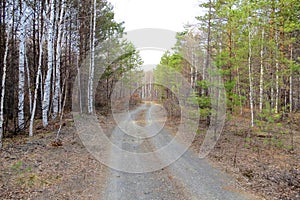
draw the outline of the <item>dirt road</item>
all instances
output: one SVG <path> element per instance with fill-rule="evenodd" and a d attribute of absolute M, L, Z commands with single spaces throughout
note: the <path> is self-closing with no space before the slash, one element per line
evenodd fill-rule
<path fill-rule="evenodd" d="M 177 160 L 171 164 L 163 168 L 153 172 L 141 173 L 130 173 L 119 171 L 112 169 L 109 170 L 105 189 L 102 193 L 102 199 L 116 200 L 147 199 L 193 199 L 198 200 L 205 199 L 228 199 L 232 200 L 247 199 L 256 199 L 252 196 L 233 189 L 234 180 L 229 176 L 211 166 L 205 159 L 199 159 L 195 152 L 188 150 Z M 137 165 L 142 168 L 145 167 L 139 156 L 140 153 L 151 152 L 155 151 L 169 144 L 173 139 L 173 134 L 166 127 L 162 127 L 160 121 L 165 117 L 160 106 L 153 104 L 144 104 L 133 111 L 123 120 L 127 127 L 125 131 L 118 127 L 113 130 L 110 139 L 117 146 L 127 151 L 136 152 L 134 160 Z M 173 159 L 173 155 L 179 149 L 186 148 L 179 141 L 175 141 L 175 145 L 157 156 L 153 163 L 158 163 Z M 126 164 L 120 154 L 113 151 L 111 153 L 111 160 L 120 168 Z M 129 130 L 135 132 L 135 134 L 125 133 Z M 141 136 L 135 135 L 140 132 Z"/>

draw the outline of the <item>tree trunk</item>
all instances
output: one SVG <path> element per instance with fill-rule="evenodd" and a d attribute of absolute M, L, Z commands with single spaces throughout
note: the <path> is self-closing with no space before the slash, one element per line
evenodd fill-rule
<path fill-rule="evenodd" d="M 276 45 L 275 56 L 275 65 L 276 71 L 275 78 L 276 76 L 275 85 L 275 90 L 276 88 L 275 93 L 276 91 L 275 96 L 275 113 L 278 113 L 279 96 L 279 73 L 278 75 L 279 71 L 279 66 L 278 49 L 278 33 L 276 30 L 275 35 L 275 41 Z"/>
<path fill-rule="evenodd" d="M 41 31 L 40 34 L 41 38 L 39 44 L 40 44 L 39 51 L 39 55 L 38 68 L 36 78 L 35 88 L 34 95 L 34 99 L 33 106 L 31 114 L 29 130 L 29 136 L 33 136 L 33 125 L 35 116 L 36 106 L 37 101 L 38 89 L 40 84 L 39 82 L 41 78 L 42 57 L 43 52 L 43 48 L 44 38 L 43 31 Z"/>
<path fill-rule="evenodd" d="M 2 76 L 1 93 L 0 110 L 0 150 L 2 147 L 3 129 L 4 113 L 3 109 L 4 109 L 5 91 L 6 74 L 7 66 L 7 58 L 10 34 L 10 30 L 8 30 L 7 33 L 5 45 L 5 49 L 3 61 L 3 72 Z"/>
<path fill-rule="evenodd" d="M 26 18 L 26 2 L 24 1 L 20 2 L 20 6 L 21 6 L 20 10 L 21 14 L 20 28 L 19 47 L 19 74 L 18 95 L 18 127 L 20 130 L 24 129 L 25 120 L 24 117 L 24 99 L 25 93 L 24 89 L 25 83 L 25 58 L 26 38 L 26 22 L 25 24 Z"/>
<path fill-rule="evenodd" d="M 28 60 L 26 53 L 26 50 L 25 53 L 26 66 L 27 78 L 28 91 L 29 105 L 29 111 L 31 115 L 32 109 L 32 99 L 31 86 L 31 82 L 30 75 Z"/>
<path fill-rule="evenodd" d="M 261 41 L 260 58 L 260 81 L 259 90 L 260 88 L 259 96 L 260 94 L 259 99 L 259 110 L 261 114 L 263 107 L 263 99 L 264 87 L 263 89 L 264 85 L 264 79 L 263 81 L 264 75 L 264 68 L 263 64 L 264 48 L 264 27 L 262 30 Z"/>
<path fill-rule="evenodd" d="M 78 87 L 79 103 L 80 113 L 84 112 L 83 111 L 82 106 L 82 97 L 81 82 L 81 70 L 79 66 L 80 55 L 77 55 L 77 66 L 78 82 Z"/>
<path fill-rule="evenodd" d="M 289 82 L 290 86 L 289 87 L 289 110 L 291 114 L 293 111 L 293 69 L 290 69 L 290 73 Z M 293 62 L 293 49 L 292 44 L 289 45 L 290 53 L 290 61 Z"/>
<path fill-rule="evenodd" d="M 248 25 L 248 29 L 249 27 L 248 34 L 248 62 L 249 78 L 249 84 L 250 88 L 249 95 L 250 106 L 251 118 L 251 127 L 255 126 L 254 125 L 254 115 L 253 98 L 253 93 L 252 76 L 252 68 L 251 63 L 252 55 L 251 38 L 251 28 L 249 24 Z"/>
<path fill-rule="evenodd" d="M 96 0 L 94 0 L 92 8 L 93 14 L 91 14 L 91 52 L 91 60 L 89 74 L 88 93 L 88 112 L 91 113 L 93 112 L 93 90 L 94 72 L 94 68 L 95 60 L 94 62 L 95 50 L 95 37 L 96 19 Z"/>
<path fill-rule="evenodd" d="M 54 4 L 53 0 L 50 0 L 48 7 L 49 10 L 47 11 L 50 11 L 50 15 L 47 21 L 48 21 L 48 66 L 47 73 L 44 86 L 43 102 L 42 109 L 43 125 L 45 128 L 48 124 L 48 114 L 50 103 L 51 80 L 51 78 L 53 67 L 53 33 L 54 13 Z"/>
<path fill-rule="evenodd" d="M 60 13 L 59 20 L 57 27 L 58 31 L 57 32 L 56 56 L 55 75 L 55 82 L 53 100 L 53 114 L 52 116 L 54 120 L 56 118 L 59 111 L 59 94 L 61 89 L 60 88 L 60 84 L 61 75 L 60 77 L 61 70 L 60 72 L 61 53 L 62 40 L 64 37 L 64 32 L 62 32 L 62 21 L 64 17 L 64 2 L 62 2 L 62 5 Z"/>
<path fill-rule="evenodd" d="M 206 70 L 208 70 L 210 67 L 210 61 L 209 61 L 210 59 L 211 49 L 210 45 L 211 41 L 211 20 L 212 16 L 211 18 L 212 6 L 212 2 L 213 1 L 209 0 L 209 6 L 208 17 L 209 15 L 208 20 L 207 35 L 207 39 L 206 43 L 207 47 L 206 48 L 206 53 L 205 64 L 203 70 L 203 75 L 202 73 L 203 79 L 204 81 L 206 77 L 205 78 Z M 207 89 L 206 89 L 204 90 L 202 87 L 202 93 L 203 97 L 207 92 Z M 206 92 L 205 91 L 206 90 Z"/>

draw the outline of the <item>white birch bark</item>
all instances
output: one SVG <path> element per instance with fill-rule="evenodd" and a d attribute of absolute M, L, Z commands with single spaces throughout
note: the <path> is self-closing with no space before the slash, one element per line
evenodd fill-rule
<path fill-rule="evenodd" d="M 60 69 L 61 55 L 61 51 L 62 39 L 64 38 L 64 34 L 62 31 L 62 23 L 64 12 L 64 2 L 62 2 L 62 7 L 60 13 L 58 25 L 58 34 L 56 50 L 56 58 L 55 77 L 55 82 L 53 100 L 53 114 L 52 116 L 54 120 L 56 118 L 59 111 L 59 94 L 61 89 L 60 88 L 60 78 L 61 80 L 60 73 Z"/>
<path fill-rule="evenodd" d="M 2 76 L 1 93 L 0 110 L 0 150 L 2 147 L 3 129 L 4 116 L 4 109 L 5 91 L 6 75 L 7 67 L 7 63 L 8 47 L 10 35 L 10 30 L 7 31 L 7 36 L 5 44 L 5 49 L 3 61 L 3 72 Z"/>
<path fill-rule="evenodd" d="M 279 77 L 278 72 L 279 74 L 279 69 L 278 52 L 278 34 L 276 30 L 275 35 L 276 50 L 275 57 L 275 64 L 276 70 L 275 87 L 276 91 L 275 96 L 275 113 L 278 113 L 278 109 L 279 97 Z"/>
<path fill-rule="evenodd" d="M 18 93 L 18 125 L 19 129 L 23 129 L 25 124 L 24 113 L 24 99 L 25 93 L 24 89 L 25 83 L 25 58 L 26 38 L 26 4 L 24 0 L 22 3 L 21 15 L 20 26 L 19 46 L 19 74 Z"/>
<path fill-rule="evenodd" d="M 45 128 L 48 124 L 48 114 L 50 102 L 51 79 L 51 78 L 53 67 L 53 37 L 54 31 L 53 33 L 54 13 L 54 5 L 53 0 L 50 0 L 48 7 L 50 10 L 50 15 L 47 21 L 48 27 L 47 26 L 48 32 L 48 67 L 45 81 L 44 86 L 44 90 L 42 106 L 42 111 L 43 125 Z"/>
<path fill-rule="evenodd" d="M 260 88 L 259 95 L 259 111 L 262 112 L 263 106 L 263 102 L 264 82 L 263 80 L 264 76 L 264 68 L 263 64 L 264 48 L 264 27 L 262 30 L 261 41 L 260 58 L 260 81 L 259 90 Z"/>
<path fill-rule="evenodd" d="M 88 112 L 91 113 L 93 112 L 93 89 L 94 71 L 94 65 L 95 47 L 95 37 L 96 19 L 96 0 L 94 0 L 93 3 L 92 9 L 93 13 L 91 16 L 91 53 L 90 68 L 89 73 L 88 92 Z"/>
<path fill-rule="evenodd" d="M 59 138 L 60 133 L 62 126 L 63 123 L 62 122 L 64 111 L 65 106 L 66 102 L 67 94 L 67 87 L 66 82 L 67 76 L 64 80 L 63 86 L 62 86 L 63 88 L 61 89 L 65 88 L 65 93 L 62 107 L 60 115 L 60 125 L 56 135 L 56 140 L 60 139 Z M 62 90 L 61 95 L 62 97 L 63 92 Z"/>
<path fill-rule="evenodd" d="M 44 95 L 43 88 L 43 73 L 41 73 L 40 76 L 40 94 L 42 100 L 43 98 L 43 93 Z"/>
<path fill-rule="evenodd" d="M 289 80 L 290 84 L 289 91 L 289 109 L 290 113 L 293 112 L 293 72 L 291 68 L 290 71 L 291 69 Z M 293 48 L 291 44 L 290 49 L 290 59 L 292 62 L 293 58 Z"/>
<path fill-rule="evenodd" d="M 32 100 L 31 85 L 30 72 L 29 70 L 28 61 L 26 53 L 26 51 L 25 51 L 26 67 L 27 77 L 28 91 L 29 105 L 30 115 L 32 111 Z"/>
<path fill-rule="evenodd" d="M 36 78 L 35 88 L 34 93 L 33 105 L 31 115 L 29 129 L 29 135 L 30 137 L 33 136 L 33 125 L 35 116 L 36 106 L 38 92 L 39 84 L 40 86 L 39 80 L 40 82 L 42 74 L 41 72 L 42 60 L 43 48 L 44 38 L 43 31 L 41 31 L 40 34 L 41 36 L 39 49 L 40 49 L 39 55 L 38 68 Z"/>
<path fill-rule="evenodd" d="M 144 91 L 144 84 L 141 88 L 141 97 L 144 101 L 145 96 Z"/>
<path fill-rule="evenodd" d="M 253 97 L 253 93 L 252 76 L 252 68 L 251 63 L 252 55 L 251 38 L 251 28 L 249 24 L 248 27 L 249 28 L 248 35 L 248 62 L 249 78 L 249 85 L 250 89 L 249 94 L 250 107 L 251 117 L 251 127 L 255 126 L 254 125 L 254 114 Z"/>

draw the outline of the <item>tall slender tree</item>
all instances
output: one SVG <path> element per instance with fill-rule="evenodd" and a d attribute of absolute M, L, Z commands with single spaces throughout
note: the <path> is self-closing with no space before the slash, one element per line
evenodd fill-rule
<path fill-rule="evenodd" d="M 26 1 L 19 1 L 20 5 L 20 14 L 21 18 L 20 22 L 19 51 L 19 76 L 18 93 L 19 97 L 18 98 L 18 125 L 19 129 L 23 129 L 25 124 L 24 112 L 24 108 L 25 84 L 25 61 L 26 41 L 26 26 L 27 8 Z"/>
<path fill-rule="evenodd" d="M 4 109 L 5 91 L 6 76 L 7 68 L 7 59 L 9 47 L 9 43 L 11 32 L 10 23 L 9 25 L 6 32 L 5 48 L 3 62 L 3 67 L 1 88 L 1 92 L 0 109 L 0 149 L 2 148 L 3 144 L 2 145 L 3 131 L 4 113 Z"/>
<path fill-rule="evenodd" d="M 90 52 L 91 50 L 90 57 L 91 57 L 90 60 L 89 77 L 88 86 L 88 112 L 91 113 L 93 112 L 93 103 L 94 91 L 93 93 L 94 88 L 93 84 L 94 80 L 95 56 L 95 38 L 96 20 L 96 14 L 97 2 L 98 1 L 94 0 L 92 6 L 91 10 L 93 11 L 91 15 L 91 23 L 90 28 L 91 26 L 90 43 Z"/>
<path fill-rule="evenodd" d="M 54 34 L 54 21 L 55 13 L 54 6 L 54 2 L 53 0 L 49 0 L 47 7 L 47 13 L 50 12 L 49 16 L 47 16 L 47 20 L 48 40 L 48 50 L 48 67 L 45 81 L 44 85 L 43 102 L 42 109 L 43 125 L 45 128 L 48 124 L 48 118 L 50 102 L 51 82 L 51 77 L 53 69 L 53 60 L 54 50 L 53 46 Z"/>
<path fill-rule="evenodd" d="M 54 119 L 56 118 L 59 111 L 60 97 L 59 99 L 60 95 L 61 87 L 60 89 L 61 81 L 61 63 L 61 52 L 62 44 L 64 37 L 64 31 L 62 31 L 63 26 L 62 22 L 63 23 L 65 13 L 64 8 L 65 10 L 65 4 L 64 0 L 62 0 L 61 3 L 61 7 L 59 17 L 57 17 L 56 29 L 57 29 L 56 53 L 55 71 L 54 86 L 53 105 L 53 113 L 52 118 Z"/>

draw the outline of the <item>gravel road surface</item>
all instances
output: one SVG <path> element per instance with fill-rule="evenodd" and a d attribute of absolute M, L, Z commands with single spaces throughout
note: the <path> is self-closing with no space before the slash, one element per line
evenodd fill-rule
<path fill-rule="evenodd" d="M 140 173 L 130 173 L 119 171 L 112 169 L 109 170 L 105 189 L 102 193 L 102 199 L 113 200 L 133 200 L 137 199 L 146 200 L 155 199 L 159 200 L 163 199 L 194 200 L 237 200 L 256 199 L 251 195 L 233 188 L 234 182 L 233 178 L 210 165 L 206 159 L 199 159 L 196 153 L 188 149 L 181 157 L 171 164 L 163 168 L 152 172 Z M 110 140 L 118 147 L 130 152 L 135 152 L 134 162 L 142 168 L 144 164 L 139 158 L 139 153 L 153 152 L 169 144 L 174 138 L 172 132 L 161 123 L 167 118 L 162 107 L 152 103 L 143 105 L 130 112 L 128 116 L 124 119 L 124 123 L 127 127 L 125 131 L 121 128 L 115 127 L 111 135 Z M 163 162 L 174 159 L 173 153 L 186 148 L 180 141 L 175 141 L 174 145 L 156 157 L 153 163 Z M 111 150 L 111 159 L 115 164 L 120 166 L 125 165 L 123 156 Z M 128 133 L 128 131 L 134 132 L 134 134 Z"/>

